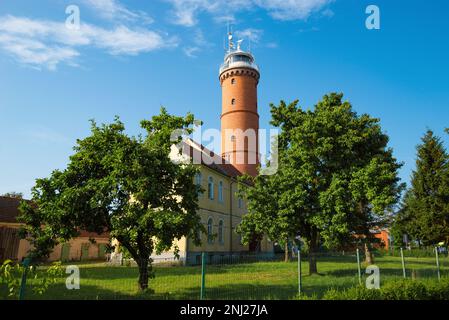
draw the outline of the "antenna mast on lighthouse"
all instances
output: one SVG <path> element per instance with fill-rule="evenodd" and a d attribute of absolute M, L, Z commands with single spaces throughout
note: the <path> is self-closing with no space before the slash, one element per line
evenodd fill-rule
<path fill-rule="evenodd" d="M 228 49 L 228 53 L 232 52 L 234 49 L 233 33 L 232 28 L 229 24 L 228 22 L 228 45 L 229 45 Z"/>

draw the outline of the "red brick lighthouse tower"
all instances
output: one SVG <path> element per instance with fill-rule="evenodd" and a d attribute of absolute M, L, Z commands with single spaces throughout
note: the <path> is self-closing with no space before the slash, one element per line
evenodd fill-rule
<path fill-rule="evenodd" d="M 259 125 L 259 119 L 257 99 L 257 87 L 259 82 L 260 74 L 259 69 L 252 54 L 241 49 L 242 40 L 237 41 L 237 45 L 234 44 L 232 33 L 229 33 L 229 48 L 225 56 L 223 64 L 220 69 L 220 75 L 219 77 L 222 89 L 221 141 L 221 150 L 223 158 L 235 166 L 241 173 L 245 173 L 256 176 L 259 163 L 259 139 L 258 135 Z"/>

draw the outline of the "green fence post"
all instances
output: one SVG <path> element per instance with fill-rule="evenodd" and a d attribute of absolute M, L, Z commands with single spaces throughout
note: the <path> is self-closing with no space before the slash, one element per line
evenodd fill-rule
<path fill-rule="evenodd" d="M 205 286 L 206 268 L 206 255 L 203 251 L 202 256 L 202 264 L 201 285 L 200 300 L 204 300 L 205 298 Z"/>
<path fill-rule="evenodd" d="M 356 253 L 357 257 L 358 273 L 359 280 L 359 284 L 362 285 L 362 277 L 361 273 L 360 256 L 359 250 L 357 247 Z"/>
<path fill-rule="evenodd" d="M 437 273 L 438 279 L 440 282 L 441 278 L 440 270 L 439 257 L 438 249 L 436 246 L 435 248 L 436 259 Z"/>
<path fill-rule="evenodd" d="M 24 270 L 22 274 L 21 285 L 19 291 L 19 300 L 23 300 L 25 295 L 26 285 L 27 275 L 29 266 L 31 262 L 31 259 L 29 258 L 25 258 L 24 263 L 23 261 Z"/>
<path fill-rule="evenodd" d="M 298 248 L 298 254 L 297 252 L 298 258 L 298 290 L 299 296 L 301 296 L 302 288 L 302 276 L 301 259 L 301 247 L 299 243 Z"/>
<path fill-rule="evenodd" d="M 406 274 L 405 263 L 403 252 L 403 248 L 401 246 L 400 250 L 401 256 L 402 265 L 403 273 L 403 277 L 406 278 Z"/>

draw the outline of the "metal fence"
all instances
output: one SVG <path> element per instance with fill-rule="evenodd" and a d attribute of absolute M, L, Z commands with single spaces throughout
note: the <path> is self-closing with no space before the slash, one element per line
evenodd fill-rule
<path fill-rule="evenodd" d="M 54 283 L 41 295 L 32 291 L 36 280 L 29 278 L 25 287 L 24 299 L 83 299 L 93 300 L 100 299 L 181 299 L 195 300 L 199 299 L 224 300 L 279 299 L 297 299 L 299 294 L 320 298 L 329 289 L 341 290 L 361 284 L 364 285 L 369 276 L 363 250 L 346 252 L 321 252 L 315 255 L 318 270 L 318 274 L 309 275 L 309 256 L 305 253 L 291 255 L 288 262 L 284 262 L 284 255 L 267 256 L 247 255 L 209 259 L 206 252 L 198 265 L 181 265 L 176 261 L 155 264 L 153 268 L 155 278 L 149 281 L 149 293 L 140 293 L 137 286 L 138 268 L 130 261 L 126 261 L 120 266 L 113 266 L 104 262 L 78 264 L 80 281 L 79 289 L 68 290 L 67 285 L 70 274 Z M 449 258 L 447 253 L 433 250 L 403 250 L 397 248 L 389 252 L 377 251 L 374 255 L 374 265 L 378 267 L 381 286 L 388 282 L 397 281 L 404 278 L 425 281 L 449 278 Z M 47 267 L 41 267 L 42 273 Z"/>

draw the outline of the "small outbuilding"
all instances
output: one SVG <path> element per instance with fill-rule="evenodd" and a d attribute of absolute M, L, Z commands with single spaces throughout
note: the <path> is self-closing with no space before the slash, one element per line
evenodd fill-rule
<path fill-rule="evenodd" d="M 31 247 L 30 243 L 26 240 L 19 238 L 19 230 L 22 224 L 16 220 L 20 213 L 19 206 L 22 200 L 17 198 L 4 197 L 0 197 L 0 263 L 5 260 L 22 261 L 27 255 Z M 49 258 L 49 261 L 72 261 L 105 260 L 107 248 L 110 243 L 108 234 L 97 235 L 98 234 L 81 231 L 79 237 L 75 238 L 68 242 L 55 247 Z"/>

